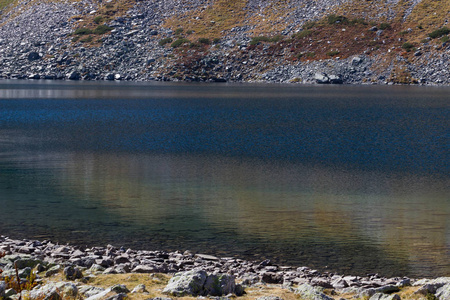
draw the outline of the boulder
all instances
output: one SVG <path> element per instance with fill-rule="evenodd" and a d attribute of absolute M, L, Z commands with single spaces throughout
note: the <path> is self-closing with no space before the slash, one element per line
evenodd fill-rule
<path fill-rule="evenodd" d="M 206 281 L 207 277 L 207 273 L 202 270 L 193 270 L 185 272 L 177 273 L 170 280 L 167 286 L 164 288 L 163 293 L 169 294 L 175 296 L 183 296 L 190 295 L 194 296 L 201 295 L 203 291 L 203 286 Z"/>
<path fill-rule="evenodd" d="M 205 295 L 218 296 L 231 294 L 235 292 L 235 280 L 233 276 L 225 274 L 220 274 L 216 275 L 209 275 L 206 280 L 203 289 L 203 294 Z"/>
<path fill-rule="evenodd" d="M 6 289 L 6 283 L 4 281 L 0 281 L 0 298 L 4 297 Z"/>
<path fill-rule="evenodd" d="M 79 80 L 81 77 L 79 72 L 74 71 L 72 72 L 71 72 L 67 74 L 67 78 L 70 80 Z M 60 253 L 60 255 L 64 254 L 66 253 Z"/>
<path fill-rule="evenodd" d="M 113 286 L 109 289 L 112 291 L 118 294 L 124 293 L 126 294 L 131 292 L 129 290 L 125 285 L 121 284 L 117 284 Z"/>
<path fill-rule="evenodd" d="M 66 279 L 71 280 L 79 279 L 83 277 L 81 270 L 80 271 L 77 267 L 71 266 L 69 266 L 65 268 L 63 272 Z"/>
<path fill-rule="evenodd" d="M 334 300 L 334 299 L 328 296 L 323 293 L 323 289 L 319 288 L 316 288 L 308 284 L 302 284 L 295 290 L 295 294 L 297 294 L 301 296 L 303 300 Z"/>
<path fill-rule="evenodd" d="M 316 73 L 314 76 L 316 83 L 321 84 L 326 84 L 330 83 L 329 77 L 325 73 L 321 72 L 320 73 Z"/>
<path fill-rule="evenodd" d="M 450 299 L 450 283 L 447 284 L 438 289 L 437 290 L 435 295 L 439 300 L 443 300 Z"/>
<path fill-rule="evenodd" d="M 381 293 L 388 294 L 396 292 L 399 292 L 400 290 L 398 286 L 391 285 L 388 285 L 384 286 L 377 288 L 374 289 L 375 293 Z"/>
<path fill-rule="evenodd" d="M 243 290 L 241 286 L 236 286 L 234 277 L 226 274 L 213 274 L 209 275 L 203 270 L 194 270 L 178 273 L 169 281 L 168 285 L 164 288 L 163 293 L 169 294 L 175 296 L 195 296 L 204 295 L 219 296 L 234 293 L 241 295 L 243 294 Z"/>
<path fill-rule="evenodd" d="M 45 277 L 49 277 L 58 273 L 59 273 L 62 268 L 60 265 L 56 265 L 52 267 L 46 271 L 45 276 Z"/>
<path fill-rule="evenodd" d="M 30 52 L 28 55 L 27 59 L 30 61 L 34 61 L 37 60 L 41 58 L 39 54 L 40 53 L 34 52 Z"/>
<path fill-rule="evenodd" d="M 143 284 L 139 284 L 130 292 L 133 293 L 148 293 L 147 289 L 146 291 L 146 286 Z"/>
<path fill-rule="evenodd" d="M 377 293 L 368 299 L 371 300 L 401 300 L 401 298 L 400 296 L 396 294 L 388 295 L 381 293 Z"/>

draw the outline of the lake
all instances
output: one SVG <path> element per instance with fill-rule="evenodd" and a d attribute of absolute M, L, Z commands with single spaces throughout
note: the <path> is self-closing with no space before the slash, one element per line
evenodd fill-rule
<path fill-rule="evenodd" d="M 0 233 L 14 238 L 49 239 L 53 242 L 104 246 L 108 244 L 148 250 L 186 250 L 225 257 L 232 256 L 252 260 L 270 259 L 280 264 L 311 267 L 345 274 L 362 275 L 375 272 L 385 276 L 431 277 L 450 275 L 450 216 L 449 119 L 450 87 L 372 86 L 318 86 L 263 84 L 211 84 L 94 82 L 0 81 Z"/>

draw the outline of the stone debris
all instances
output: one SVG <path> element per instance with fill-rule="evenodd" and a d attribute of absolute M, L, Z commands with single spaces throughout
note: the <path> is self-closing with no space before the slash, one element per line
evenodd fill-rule
<path fill-rule="evenodd" d="M 21 1 L 8 12 L 0 16 L 0 78 L 37 80 L 44 79 L 86 80 L 183 81 L 241 82 L 294 82 L 328 84 L 360 84 L 367 83 L 386 84 L 395 65 L 405 65 L 406 71 L 421 84 L 438 85 L 450 84 L 450 46 L 448 42 L 439 47 L 425 44 L 415 51 L 416 63 L 411 63 L 398 54 L 386 68 L 379 68 L 379 57 L 363 54 L 343 59 L 331 58 L 322 60 L 289 62 L 284 57 L 272 57 L 270 63 L 263 58 L 270 57 L 270 48 L 265 46 L 260 54 L 248 51 L 255 27 L 250 25 L 236 26 L 224 34 L 205 56 L 189 65 L 179 61 L 172 47 L 163 47 L 158 44 L 162 39 L 175 37 L 173 31 L 163 26 L 166 18 L 205 8 L 211 5 L 211 1 L 201 0 L 177 1 L 171 0 L 139 1 L 122 16 L 116 18 L 105 24 L 113 29 L 109 34 L 97 36 L 98 44 L 92 47 L 86 46 L 83 42 L 74 40 L 74 32 L 80 19 L 97 11 L 99 7 L 95 1 L 81 0 L 76 2 L 64 1 Z M 282 32 L 283 37 L 290 37 L 307 21 L 316 20 L 334 12 L 334 8 L 350 0 L 290 0 L 283 4 L 288 12 L 284 18 L 285 28 Z M 265 17 L 266 11 L 273 1 L 261 0 L 248 0 L 245 10 L 250 16 Z M 392 20 L 395 16 L 395 6 L 400 0 L 389 0 L 388 10 L 378 17 Z M 419 0 L 409 1 L 404 18 L 408 16 Z M 375 27 L 379 36 L 383 32 Z M 22 253 L 29 251 L 24 247 Z"/>
<path fill-rule="evenodd" d="M 253 262 L 232 258 L 223 258 L 202 254 L 194 254 L 188 251 L 180 252 L 151 251 L 120 248 L 109 245 L 105 247 L 81 247 L 55 244 L 50 241 L 15 240 L 0 235 L 0 247 L 7 255 L 0 259 L 0 267 L 3 271 L 2 276 L 15 275 L 15 262 L 19 269 L 19 273 L 30 274 L 32 267 L 40 268 L 48 278 L 62 270 L 68 282 L 61 282 L 37 287 L 28 294 L 30 299 L 39 299 L 43 295 L 53 295 L 55 290 L 71 297 L 78 295 L 90 300 L 102 299 L 111 293 L 115 293 L 114 298 L 122 298 L 131 291 L 125 285 L 116 285 L 106 289 L 86 285 L 80 286 L 73 283 L 97 274 L 138 273 L 144 270 L 148 273 L 159 273 L 174 274 L 163 292 L 168 295 L 177 297 L 186 295 L 197 296 L 222 296 L 231 294 L 242 295 L 246 287 L 264 284 L 279 284 L 288 289 L 295 285 L 299 286 L 293 291 L 306 299 L 317 299 L 326 300 L 333 299 L 323 293 L 324 288 L 346 293 L 350 293 L 373 300 L 399 300 L 397 293 L 401 287 L 413 285 L 419 288 L 415 294 L 422 295 L 434 294 L 439 300 L 448 299 L 450 292 L 450 277 L 417 280 L 404 277 L 386 278 L 370 274 L 365 277 L 355 276 L 344 276 L 328 272 L 321 273 L 307 267 L 276 266 L 268 260 L 261 262 Z M 0 297 L 12 298 L 16 292 L 6 289 L 4 282 L 0 280 Z M 138 285 L 130 293 L 145 293 L 147 288 L 143 285 Z M 28 249 L 28 254 L 18 253 L 25 245 Z"/>

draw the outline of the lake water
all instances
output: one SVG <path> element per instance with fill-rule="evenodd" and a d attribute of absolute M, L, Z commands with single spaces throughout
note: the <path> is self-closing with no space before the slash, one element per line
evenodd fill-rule
<path fill-rule="evenodd" d="M 15 238 L 46 239 L 66 243 L 104 246 L 110 244 L 141 249 L 187 250 L 221 256 L 233 256 L 253 260 L 271 259 L 281 264 L 305 266 L 347 274 L 378 273 L 387 276 L 405 275 L 414 277 L 450 275 L 449 103 L 450 88 L 385 86 L 322 86 L 145 83 L 115 83 L 23 81 L 0 81 L 0 233 Z"/>

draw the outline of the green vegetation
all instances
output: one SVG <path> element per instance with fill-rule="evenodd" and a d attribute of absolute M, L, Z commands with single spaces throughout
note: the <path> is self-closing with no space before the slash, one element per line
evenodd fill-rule
<path fill-rule="evenodd" d="M 250 45 L 257 45 L 261 43 L 262 42 L 279 42 L 282 38 L 283 37 L 279 35 L 275 35 L 277 36 L 271 37 L 263 36 L 253 37 L 251 41 L 250 40 Z"/>
<path fill-rule="evenodd" d="M 450 39 L 450 37 L 448 36 L 444 36 L 441 38 L 441 42 L 444 43 L 448 42 Z"/>
<path fill-rule="evenodd" d="M 430 37 L 434 39 L 434 38 L 438 38 L 442 36 L 446 35 L 450 33 L 450 29 L 446 27 L 442 27 L 442 28 L 435 30 L 429 34 L 427 35 Z"/>
<path fill-rule="evenodd" d="M 407 52 L 411 51 L 414 47 L 414 45 L 408 42 L 406 42 L 402 44 L 402 48 L 406 50 Z"/>
<path fill-rule="evenodd" d="M 198 41 L 198 43 L 208 45 L 212 44 L 211 43 L 211 41 L 207 38 L 199 38 Z"/>
<path fill-rule="evenodd" d="M 77 35 L 84 35 L 91 34 L 94 32 L 90 29 L 85 27 L 80 28 L 76 29 L 74 33 Z"/>
<path fill-rule="evenodd" d="M 312 35 L 314 33 L 310 30 L 305 30 L 301 31 L 293 35 L 293 38 L 297 38 L 299 39 L 307 37 Z"/>
<path fill-rule="evenodd" d="M 379 27 L 381 30 L 385 30 L 391 28 L 391 25 L 388 23 L 381 23 Z"/>
<path fill-rule="evenodd" d="M 177 48 L 182 45 L 186 43 L 190 43 L 191 42 L 187 39 L 185 38 L 182 38 L 178 39 L 171 44 L 172 49 L 173 48 Z"/>
<path fill-rule="evenodd" d="M 337 55 L 341 52 L 337 50 L 333 50 L 331 51 L 330 51 L 326 53 L 328 55 L 326 56 L 330 56 L 332 57 Z"/>
<path fill-rule="evenodd" d="M 179 35 L 185 30 L 182 28 L 177 28 L 174 33 L 175 35 Z"/>
<path fill-rule="evenodd" d="M 173 39 L 169 37 L 167 38 L 165 38 L 159 41 L 159 45 L 161 46 L 165 46 L 167 44 L 172 43 Z"/>
<path fill-rule="evenodd" d="M 0 0 L 0 10 L 4 9 L 6 7 L 11 4 L 15 2 L 15 0 Z"/>
<path fill-rule="evenodd" d="M 113 28 L 106 25 L 99 25 L 95 28 L 94 33 L 97 34 L 104 34 L 112 30 Z"/>
<path fill-rule="evenodd" d="M 94 18 L 94 22 L 97 24 L 101 24 L 99 23 L 103 22 L 103 16 L 97 16 Z"/>
<path fill-rule="evenodd" d="M 213 44 L 217 44 L 220 43 L 221 39 L 219 38 L 214 38 L 213 40 Z"/>
<path fill-rule="evenodd" d="M 348 24 L 349 22 L 349 21 L 346 17 L 342 16 L 334 15 L 336 14 L 332 14 L 328 16 L 327 19 L 328 24 Z"/>

